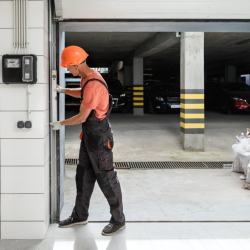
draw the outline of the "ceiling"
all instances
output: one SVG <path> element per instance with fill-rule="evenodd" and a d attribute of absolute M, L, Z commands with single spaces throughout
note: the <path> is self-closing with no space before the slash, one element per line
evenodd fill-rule
<path fill-rule="evenodd" d="M 114 61 L 123 61 L 138 47 L 143 43 L 156 35 L 157 33 L 142 32 L 140 33 L 130 32 L 108 33 L 95 33 L 66 32 L 66 46 L 72 45 L 76 45 L 84 48 L 89 55 L 87 62 L 90 67 L 110 67 Z M 250 73 L 250 35 L 247 33 L 205 33 L 205 68 L 208 74 L 214 74 L 219 71 L 224 71 L 224 66 L 232 64 L 234 65 L 238 65 L 237 69 L 243 74 Z M 180 42 L 177 42 L 176 44 L 160 52 L 145 58 L 144 59 L 144 69 L 156 71 L 161 71 L 166 73 L 175 71 L 179 73 L 180 63 Z M 240 45 L 236 43 L 248 40 L 249 41 Z"/>

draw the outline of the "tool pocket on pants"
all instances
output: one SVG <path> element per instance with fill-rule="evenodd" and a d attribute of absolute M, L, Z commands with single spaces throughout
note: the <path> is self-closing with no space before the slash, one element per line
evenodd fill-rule
<path fill-rule="evenodd" d="M 104 147 L 103 136 L 94 135 L 92 134 L 88 134 L 87 137 L 87 141 L 88 145 L 91 150 L 99 151 L 103 151 L 104 149 Z"/>
<path fill-rule="evenodd" d="M 114 142 L 113 137 L 108 137 L 108 147 L 111 151 L 112 150 L 114 146 Z"/>
<path fill-rule="evenodd" d="M 113 148 L 114 144 L 113 137 L 109 136 L 105 141 L 106 141 L 104 145 L 104 149 L 107 151 L 111 151 Z"/>
<path fill-rule="evenodd" d="M 114 169 L 113 160 L 113 154 L 110 150 L 110 152 L 103 154 L 99 154 L 98 157 L 98 161 L 99 169 L 100 171 L 104 171 L 113 170 Z"/>

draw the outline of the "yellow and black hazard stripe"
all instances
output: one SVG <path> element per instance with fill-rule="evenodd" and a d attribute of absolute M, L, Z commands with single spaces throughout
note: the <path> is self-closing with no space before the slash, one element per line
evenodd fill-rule
<path fill-rule="evenodd" d="M 130 104 L 132 101 L 132 87 L 130 86 L 124 86 L 124 88 L 127 98 L 127 100 Z"/>
<path fill-rule="evenodd" d="M 133 85 L 133 108 L 143 108 L 144 106 L 144 87 L 141 85 Z"/>
<path fill-rule="evenodd" d="M 181 102 L 180 106 L 181 110 L 180 117 L 180 124 L 181 132 L 185 133 L 186 134 L 204 134 L 205 127 L 204 102 L 204 90 L 194 89 L 189 89 L 187 90 L 181 90 L 181 94 L 180 96 Z"/>

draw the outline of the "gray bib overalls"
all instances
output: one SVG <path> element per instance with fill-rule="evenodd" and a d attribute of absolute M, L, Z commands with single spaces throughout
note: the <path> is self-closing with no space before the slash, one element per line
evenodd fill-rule
<path fill-rule="evenodd" d="M 71 216 L 76 220 L 82 221 L 87 220 L 89 214 L 88 212 L 90 200 L 96 179 L 110 206 L 110 211 L 112 216 L 109 223 L 120 224 L 125 221 L 125 217 L 123 213 L 123 208 L 121 188 L 113 163 L 113 154 L 112 150 L 113 144 L 113 133 L 108 119 L 112 108 L 112 96 L 109 94 L 109 109 L 104 119 L 100 121 L 95 115 L 93 109 L 91 112 L 86 121 L 82 125 L 83 134 L 79 154 L 79 163 L 76 170 L 76 182 L 77 194 L 74 208 Z M 108 89 L 105 83 L 98 79 L 91 79 L 86 82 L 81 91 L 81 103 L 84 97 L 84 89 L 89 82 L 90 85 L 93 80 L 98 81 Z"/>

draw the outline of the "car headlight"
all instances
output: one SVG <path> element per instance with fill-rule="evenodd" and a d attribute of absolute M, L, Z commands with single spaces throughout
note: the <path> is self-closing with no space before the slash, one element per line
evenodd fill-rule
<path fill-rule="evenodd" d="M 232 100 L 239 101 L 244 101 L 245 103 L 246 100 L 240 98 L 232 97 L 231 98 Z"/>
<path fill-rule="evenodd" d="M 165 100 L 161 97 L 156 97 L 156 100 L 160 101 L 164 101 Z"/>
<path fill-rule="evenodd" d="M 119 96 L 121 97 L 125 97 L 127 95 L 124 93 Z"/>

